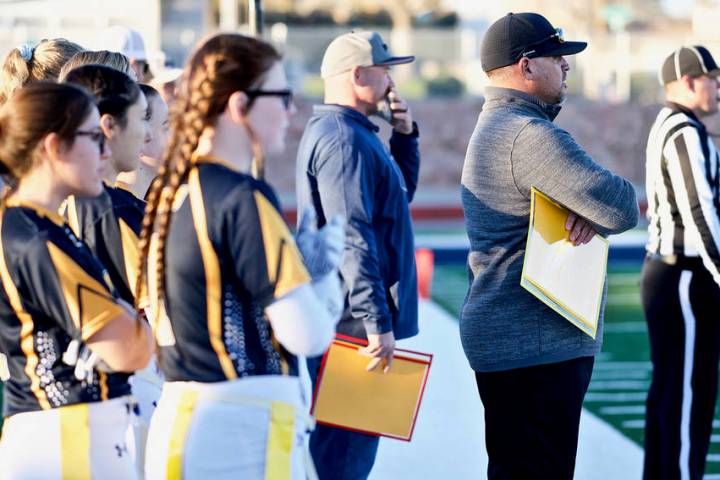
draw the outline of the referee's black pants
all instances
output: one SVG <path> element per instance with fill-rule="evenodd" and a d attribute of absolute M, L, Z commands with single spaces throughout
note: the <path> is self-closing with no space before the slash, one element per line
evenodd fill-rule
<path fill-rule="evenodd" d="M 485 439 L 489 459 L 488 480 L 561 480 L 573 478 L 577 447 L 580 416 L 583 400 L 591 378 L 594 357 L 584 357 L 562 362 L 497 372 L 475 372 L 479 392 L 485 411 Z"/>
<path fill-rule="evenodd" d="M 648 326 L 653 370 L 646 411 L 644 479 L 702 479 L 709 445 L 718 387 L 718 363 L 720 352 L 720 289 L 699 261 L 670 265 L 659 259 L 651 258 L 644 262 L 641 279 L 642 302 Z"/>

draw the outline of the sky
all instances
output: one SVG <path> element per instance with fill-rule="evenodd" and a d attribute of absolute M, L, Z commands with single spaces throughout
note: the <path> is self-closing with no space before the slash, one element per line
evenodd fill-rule
<path fill-rule="evenodd" d="M 675 16 L 688 16 L 694 2 L 693 0 L 662 0 L 663 7 L 668 14 Z"/>
<path fill-rule="evenodd" d="M 451 9 L 471 16 L 476 13 L 480 12 L 487 9 L 482 3 L 476 0 L 443 0 L 444 4 Z M 667 13 L 673 16 L 681 17 L 690 15 L 694 0 L 661 0 L 663 7 Z"/>

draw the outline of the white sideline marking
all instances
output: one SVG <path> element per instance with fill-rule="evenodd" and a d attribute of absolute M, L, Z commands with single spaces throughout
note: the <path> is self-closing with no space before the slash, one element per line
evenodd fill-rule
<path fill-rule="evenodd" d="M 464 355 L 460 342 L 457 320 L 451 317 L 437 305 L 429 301 L 420 301 L 420 334 L 416 337 L 398 342 L 397 346 L 434 354 L 433 361 L 412 441 L 408 442 L 388 439 L 381 439 L 375 466 L 370 476 L 371 480 L 391 480 L 409 478 L 446 479 L 472 479 L 485 478 L 487 469 L 487 456 L 485 452 L 483 408 L 478 395 L 474 375 Z"/>
<path fill-rule="evenodd" d="M 711 443 L 720 443 L 720 435 L 716 434 L 712 434 L 710 439 Z"/>
<path fill-rule="evenodd" d="M 637 479 L 642 478 L 643 460 L 643 449 L 614 428 L 587 410 L 583 410 L 581 418 L 579 440 L 579 445 L 576 463 L 575 480 Z"/>
<path fill-rule="evenodd" d="M 469 480 L 486 478 L 487 458 L 484 441 L 484 412 L 478 396 L 473 373 L 469 367 L 460 343 L 457 321 L 432 302 L 423 300 L 420 304 L 420 336 L 398 342 L 399 348 L 408 348 L 434 354 L 433 364 L 412 442 L 382 439 L 374 469 L 370 476 L 370 480 L 392 480 L 406 478 Z M 581 418 L 575 476 L 576 480 L 600 480 L 630 478 L 642 478 L 642 449 L 605 422 L 584 409 Z M 632 362 L 635 368 L 644 362 Z"/>
<path fill-rule="evenodd" d="M 646 411 L 645 405 L 632 405 L 616 406 L 600 407 L 600 413 L 604 415 L 614 416 L 615 415 L 644 415 Z"/>
<path fill-rule="evenodd" d="M 706 459 L 708 463 L 709 462 L 716 463 L 720 463 L 720 454 L 708 454 Z"/>

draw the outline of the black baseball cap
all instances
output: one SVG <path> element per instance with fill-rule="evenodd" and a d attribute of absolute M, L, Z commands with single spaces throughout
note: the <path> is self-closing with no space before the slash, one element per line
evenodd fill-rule
<path fill-rule="evenodd" d="M 715 77 L 720 76 L 720 69 L 709 51 L 704 46 L 685 46 L 676 50 L 667 57 L 663 63 L 660 73 L 660 82 L 664 85 L 680 79 L 685 75 L 696 77 L 704 75 Z"/>
<path fill-rule="evenodd" d="M 483 70 L 487 72 L 516 63 L 523 57 L 530 58 L 552 56 L 560 56 L 576 54 L 584 50 L 587 46 L 587 42 L 565 41 L 562 29 L 553 27 L 549 21 L 541 15 L 536 13 L 509 13 L 490 26 L 483 39 L 481 50 L 481 62 Z"/>

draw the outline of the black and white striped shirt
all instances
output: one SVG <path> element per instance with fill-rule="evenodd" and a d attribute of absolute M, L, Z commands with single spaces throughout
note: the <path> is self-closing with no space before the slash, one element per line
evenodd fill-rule
<path fill-rule="evenodd" d="M 648 252 L 661 255 L 672 255 L 702 258 L 703 263 L 720 285 L 720 157 L 704 126 L 692 112 L 675 104 L 668 104 L 659 114 L 650 132 L 646 153 L 646 190 L 648 201 L 649 238 L 646 248 Z"/>

